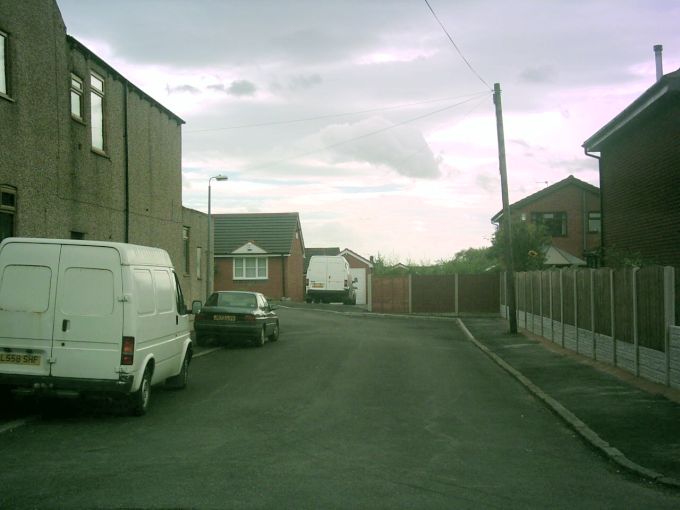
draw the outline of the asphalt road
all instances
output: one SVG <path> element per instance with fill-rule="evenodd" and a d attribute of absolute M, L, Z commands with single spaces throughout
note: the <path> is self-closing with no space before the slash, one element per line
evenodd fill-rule
<path fill-rule="evenodd" d="M 680 495 L 623 474 L 588 447 L 524 389 L 465 339 L 453 321 L 368 317 L 315 310 L 281 308 L 281 339 L 262 348 L 234 347 L 214 351 L 192 362 L 190 386 L 184 391 L 154 390 L 151 413 L 141 418 L 128 417 L 102 403 L 61 402 L 51 405 L 29 402 L 20 412 L 41 414 L 37 419 L 0 435 L 0 508 L 346 508 L 679 508 Z"/>

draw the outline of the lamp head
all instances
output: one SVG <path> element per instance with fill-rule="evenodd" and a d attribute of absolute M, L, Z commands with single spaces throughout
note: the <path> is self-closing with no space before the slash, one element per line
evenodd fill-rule
<path fill-rule="evenodd" d="M 226 181 L 228 180 L 228 176 L 223 175 L 219 174 L 221 175 L 214 176 L 214 179 L 218 181 Z"/>

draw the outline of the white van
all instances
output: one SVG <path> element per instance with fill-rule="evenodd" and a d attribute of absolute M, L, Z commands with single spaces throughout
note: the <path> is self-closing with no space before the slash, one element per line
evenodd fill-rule
<path fill-rule="evenodd" d="M 311 257 L 306 276 L 306 293 L 305 298 L 307 302 L 342 302 L 346 304 L 356 304 L 355 284 L 356 280 L 352 280 L 349 265 L 346 259 L 341 256 L 315 256 Z"/>
<path fill-rule="evenodd" d="M 174 388 L 186 387 L 192 352 L 189 322 L 183 296 L 169 256 L 164 250 L 122 243 L 25 238 L 7 238 L 0 243 L 0 389 L 39 390 L 61 394 L 105 394 L 123 397 L 134 415 L 143 415 L 149 407 L 151 386 L 163 382 Z"/>

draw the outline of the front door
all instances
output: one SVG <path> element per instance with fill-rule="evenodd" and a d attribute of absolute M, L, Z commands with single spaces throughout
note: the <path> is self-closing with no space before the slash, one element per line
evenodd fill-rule
<path fill-rule="evenodd" d="M 117 379 L 120 362 L 122 336 L 123 314 L 121 264 L 119 253 L 114 248 L 89 246 L 63 245 L 60 260 L 54 326 L 51 375 L 59 377 L 101 379 Z"/>

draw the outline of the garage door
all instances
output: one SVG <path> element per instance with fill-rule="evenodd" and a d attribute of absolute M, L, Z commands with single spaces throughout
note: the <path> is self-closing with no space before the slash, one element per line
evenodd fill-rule
<path fill-rule="evenodd" d="M 356 289 L 356 305 L 365 305 L 367 302 L 367 295 L 366 290 L 367 286 L 366 277 L 366 268 L 350 268 L 352 279 L 357 278 L 357 282 L 355 283 Z"/>

